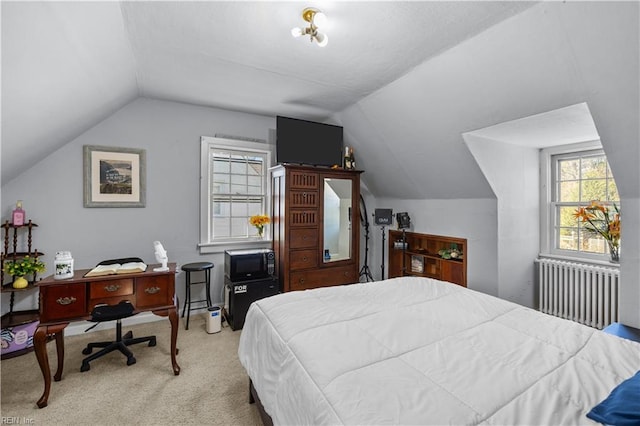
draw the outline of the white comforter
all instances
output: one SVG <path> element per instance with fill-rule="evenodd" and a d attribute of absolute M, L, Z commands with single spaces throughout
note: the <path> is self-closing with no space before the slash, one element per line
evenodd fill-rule
<path fill-rule="evenodd" d="M 254 302 L 248 311 L 239 346 L 239 358 L 251 378 L 265 408 L 276 425 L 333 424 L 367 425 L 380 424 L 531 424 L 549 425 L 594 423 L 584 416 L 617 385 L 640 369 L 640 344 L 455 285 L 425 278 L 404 277 L 378 282 L 287 293 Z"/>

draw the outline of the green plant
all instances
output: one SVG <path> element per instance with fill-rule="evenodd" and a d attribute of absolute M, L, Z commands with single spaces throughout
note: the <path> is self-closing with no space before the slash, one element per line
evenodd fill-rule
<path fill-rule="evenodd" d="M 438 250 L 438 255 L 445 259 L 456 259 L 461 257 L 463 253 L 462 252 L 462 251 L 458 249 L 457 244 L 453 243 L 455 244 L 451 244 L 450 248 L 446 248 Z"/>
<path fill-rule="evenodd" d="M 25 256 L 24 258 L 17 260 L 13 261 L 9 261 L 4 264 L 3 271 L 4 272 L 12 276 L 23 276 L 37 272 L 41 272 L 45 270 L 45 264 L 36 257 Z"/>

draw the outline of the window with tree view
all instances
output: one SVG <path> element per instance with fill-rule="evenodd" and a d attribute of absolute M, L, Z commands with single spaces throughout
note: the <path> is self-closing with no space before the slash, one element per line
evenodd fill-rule
<path fill-rule="evenodd" d="M 257 153 L 226 150 L 213 150 L 211 155 L 212 167 L 212 222 L 213 240 L 220 239 L 233 239 L 249 237 L 249 216 L 264 213 L 265 201 L 265 189 L 264 174 L 266 166 L 266 155 Z"/>
<path fill-rule="evenodd" d="M 575 254 L 595 256 L 609 254 L 609 247 L 604 238 L 592 232 L 588 232 L 583 221 L 576 217 L 576 210 L 589 207 L 593 201 L 597 201 L 613 215 L 620 207 L 618 191 L 605 154 L 602 150 L 592 150 L 552 156 L 553 178 L 553 187 L 551 207 L 551 215 L 553 222 L 554 245 L 556 250 L 568 251 Z"/>

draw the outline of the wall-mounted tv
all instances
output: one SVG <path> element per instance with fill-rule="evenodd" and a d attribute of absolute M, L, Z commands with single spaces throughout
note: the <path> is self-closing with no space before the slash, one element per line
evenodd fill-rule
<path fill-rule="evenodd" d="M 281 116 L 277 116 L 277 123 L 276 134 L 277 138 L 276 147 L 276 159 L 279 164 L 289 163 L 320 166 L 342 165 L 343 135 L 343 127 Z"/>

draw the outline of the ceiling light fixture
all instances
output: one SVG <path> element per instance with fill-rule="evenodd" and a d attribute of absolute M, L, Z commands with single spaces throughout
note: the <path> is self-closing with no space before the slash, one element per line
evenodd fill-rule
<path fill-rule="evenodd" d="M 305 21 L 309 22 L 309 26 L 304 28 L 296 27 L 291 30 L 292 37 L 298 37 L 309 34 L 311 42 L 316 41 L 320 47 L 326 46 L 328 42 L 328 38 L 327 35 L 318 31 L 319 27 L 326 25 L 327 21 L 327 17 L 324 13 L 317 9 L 308 7 L 302 11 L 302 17 Z"/>

